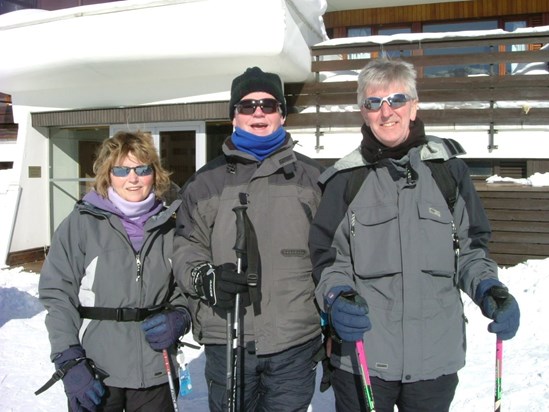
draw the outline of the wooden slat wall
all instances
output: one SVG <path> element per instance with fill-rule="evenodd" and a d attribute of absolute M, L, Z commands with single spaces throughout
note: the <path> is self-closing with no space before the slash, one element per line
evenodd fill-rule
<path fill-rule="evenodd" d="M 406 6 L 339 11 L 326 13 L 323 17 L 326 28 L 338 29 L 339 32 L 344 32 L 346 27 L 358 27 L 370 25 L 395 24 L 399 23 L 444 21 L 481 18 L 494 18 L 515 15 L 525 15 L 535 13 L 549 13 L 549 1 L 545 0 L 474 0 L 470 1 L 452 2 Z M 549 24 L 542 20 L 541 25 Z M 548 19 L 547 14 L 543 18 Z"/>
<path fill-rule="evenodd" d="M 492 256 L 500 266 L 512 266 L 529 259 L 543 259 L 549 257 L 549 188 L 545 187 L 538 188 L 513 184 L 488 184 L 483 182 L 475 184 L 491 223 L 493 233 L 489 248 Z"/>
<path fill-rule="evenodd" d="M 422 108 L 420 116 L 426 124 L 435 125 L 548 125 L 549 109 L 535 104 L 539 101 L 546 101 L 549 95 L 549 74 L 525 75 L 500 75 L 501 69 L 512 63 L 549 62 L 549 50 L 535 50 L 536 46 L 549 43 L 549 31 L 542 31 L 535 33 L 514 33 L 482 35 L 465 37 L 461 36 L 438 39 L 425 38 L 420 41 L 392 40 L 381 45 L 370 41 L 356 42 L 348 44 L 320 45 L 311 48 L 314 59 L 312 69 L 321 79 L 324 73 L 357 73 L 370 59 L 349 59 L 348 55 L 370 53 L 371 58 L 375 58 L 380 51 L 412 51 L 401 58 L 413 64 L 418 72 L 418 90 L 420 103 L 447 103 L 443 108 L 439 105 Z M 362 123 L 356 100 L 356 81 L 332 81 L 285 85 L 289 112 L 286 124 L 289 128 L 343 127 Z M 426 68 L 444 65 L 457 66 L 474 64 L 490 65 L 491 71 L 482 76 L 469 76 L 467 72 L 459 73 L 461 77 L 421 77 Z M 501 52 L 507 45 L 531 45 L 529 50 L 509 52 Z M 490 48 L 493 52 L 459 54 L 463 47 L 467 49 L 477 47 L 483 50 Z M 455 53 L 441 55 L 425 54 L 426 50 L 447 50 L 450 46 Z M 515 107 L 498 107 L 497 101 L 522 102 Z M 356 111 L 334 110 L 332 106 L 354 107 Z M 300 112 L 307 106 L 318 106 L 317 112 Z M 464 102 L 468 104 L 461 107 L 455 102 Z"/>

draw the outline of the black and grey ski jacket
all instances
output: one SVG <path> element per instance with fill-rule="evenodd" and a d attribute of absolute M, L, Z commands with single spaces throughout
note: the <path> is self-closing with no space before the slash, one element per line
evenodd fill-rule
<path fill-rule="evenodd" d="M 203 261 L 216 265 L 236 261 L 235 246 L 236 231 L 234 207 L 241 205 L 241 200 L 245 199 L 248 214 L 257 235 L 261 266 L 261 298 L 260 313 L 256 314 L 251 306 L 246 307 L 243 324 L 244 343 L 255 342 L 256 353 L 260 355 L 276 353 L 305 342 L 320 335 L 319 313 L 314 301 L 314 285 L 308 246 L 308 235 L 310 224 L 320 202 L 321 191 L 317 181 L 322 170 L 318 164 L 293 150 L 293 142 L 289 135 L 280 149 L 261 162 L 233 147 L 229 137 L 222 146 L 224 154 L 205 165 L 186 183 L 181 192 L 183 203 L 178 212 L 174 259 L 174 269 L 178 282 L 186 293 L 190 294 L 189 303 L 192 310 L 194 339 L 203 344 L 226 344 L 226 320 L 198 297 L 192 285 L 191 270 Z"/>
<path fill-rule="evenodd" d="M 79 202 L 54 233 L 50 249 L 41 272 L 39 284 L 39 298 L 47 310 L 46 321 L 51 347 L 52 358 L 72 345 L 81 343 L 88 358 L 92 359 L 98 367 L 110 374 L 104 381 L 109 386 L 128 388 L 145 388 L 166 383 L 167 379 L 162 353 L 153 350 L 146 341 L 139 321 L 118 322 L 111 320 L 98 320 L 82 319 L 78 311 L 78 306 L 114 308 L 147 308 L 166 303 L 179 307 L 186 306 L 186 299 L 175 284 L 172 272 L 173 241 L 175 222 L 173 215 L 181 202 L 177 199 L 169 208 L 150 218 L 145 225 L 144 241 L 140 252 L 135 253 L 119 217 L 85 202 Z M 175 366 L 175 350 L 170 350 Z"/>
<path fill-rule="evenodd" d="M 322 201 L 311 228 L 310 241 L 315 278 L 318 282 L 316 295 L 321 308 L 326 311 L 324 298 L 334 286 L 349 286 L 367 300 L 372 329 L 363 335 L 371 374 L 382 379 L 409 382 L 432 379 L 458 371 L 465 364 L 465 321 L 460 289 L 473 298 L 478 283 L 485 278 L 497 278 L 497 264 L 488 257 L 487 245 L 491 231 L 485 212 L 468 173 L 466 163 L 449 153 L 441 138 L 428 137 L 427 143 L 413 148 L 400 160 L 384 159 L 374 165 L 367 163 L 358 149 L 339 161 L 320 178 L 326 185 Z M 452 214 L 426 163 L 427 158 L 444 160 L 457 183 L 458 194 Z M 335 367 L 358 374 L 354 344 L 345 342 L 335 348 L 330 361 Z M 370 169 L 354 199 L 348 205 L 345 201 L 345 192 L 352 169 L 363 165 Z M 455 223 L 459 240 L 459 260 L 453 244 L 453 227 Z"/>

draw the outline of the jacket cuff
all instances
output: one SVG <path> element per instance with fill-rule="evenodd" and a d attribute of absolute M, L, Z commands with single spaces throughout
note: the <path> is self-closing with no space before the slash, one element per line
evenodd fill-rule
<path fill-rule="evenodd" d="M 325 294 L 324 300 L 325 312 L 328 313 L 330 312 L 332 306 L 335 301 L 342 293 L 352 291 L 354 290 L 351 286 L 347 285 L 344 285 L 340 286 L 336 286 L 330 289 L 326 295 Z"/>

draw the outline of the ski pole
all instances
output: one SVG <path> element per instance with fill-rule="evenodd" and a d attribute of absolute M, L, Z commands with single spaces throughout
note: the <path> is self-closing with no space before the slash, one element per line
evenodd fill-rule
<path fill-rule="evenodd" d="M 227 311 L 226 332 L 227 336 L 226 351 L 226 384 L 227 406 L 228 411 L 230 412 L 234 411 L 234 407 L 232 395 L 233 377 L 233 356 L 232 335 L 233 331 L 232 318 L 232 313 L 229 311 Z"/>
<path fill-rule="evenodd" d="M 356 343 L 356 350 L 359 362 L 364 393 L 369 411 L 371 412 L 375 412 L 375 407 L 372 388 L 370 378 L 365 350 L 364 345 L 362 340 L 358 340 Z"/>
<path fill-rule="evenodd" d="M 495 395 L 494 412 L 500 412 L 501 408 L 502 388 L 501 383 L 502 385 L 502 371 L 503 349 L 502 339 L 497 338 L 496 343 L 496 352 L 495 375 Z"/>
<path fill-rule="evenodd" d="M 173 378 L 171 370 L 170 362 L 167 349 L 163 349 L 162 353 L 163 353 L 164 362 L 166 371 L 167 373 L 170 390 L 173 405 L 174 409 L 175 412 L 179 412 L 178 411 L 177 399 L 174 386 Z"/>
<path fill-rule="evenodd" d="M 231 329 L 232 341 L 231 359 L 228 358 L 227 365 L 227 388 L 228 408 L 231 412 L 235 410 L 237 390 L 237 373 L 238 343 L 240 332 L 240 295 L 236 294 L 235 300 L 234 317 L 234 321 Z M 246 241 L 245 216 L 246 206 L 238 206 L 232 209 L 236 216 L 236 239 L 234 248 L 237 258 L 237 273 L 241 275 L 243 257 L 246 252 Z M 229 345 L 229 334 L 227 344 Z M 226 352 L 229 354 L 229 350 Z"/>

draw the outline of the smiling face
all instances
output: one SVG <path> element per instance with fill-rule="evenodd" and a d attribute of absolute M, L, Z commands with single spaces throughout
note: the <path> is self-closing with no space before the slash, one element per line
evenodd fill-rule
<path fill-rule="evenodd" d="M 232 123 L 234 127 L 238 127 L 248 132 L 258 136 L 267 136 L 271 134 L 281 127 L 284 123 L 285 118 L 281 114 L 280 109 L 270 114 L 265 114 L 260 107 L 257 107 L 252 115 L 243 114 L 236 110 Z M 243 97 L 241 100 L 248 100 L 275 99 L 271 94 L 264 92 L 253 92 Z"/>
<path fill-rule="evenodd" d="M 396 147 L 407 139 L 410 131 L 409 127 L 411 121 L 415 120 L 417 112 L 417 98 L 409 101 L 404 105 L 398 108 L 391 108 L 387 102 L 383 102 L 379 110 L 369 110 L 361 106 L 361 113 L 365 122 L 370 128 L 378 140 L 387 147 Z M 399 83 L 393 83 L 388 86 L 367 88 L 363 97 L 378 97 L 382 98 L 390 95 L 394 93 L 408 93 L 403 85 Z"/>
<path fill-rule="evenodd" d="M 126 177 L 120 177 L 114 176 L 112 172 L 110 174 L 111 185 L 117 194 L 125 200 L 132 202 L 137 202 L 145 200 L 152 191 L 154 183 L 154 169 L 152 174 L 144 176 L 138 176 L 133 168 Z M 144 164 L 138 160 L 130 153 L 129 155 L 119 161 L 115 166 L 136 167 Z"/>

